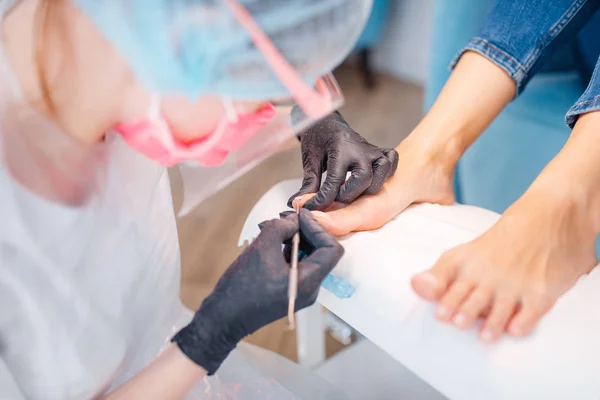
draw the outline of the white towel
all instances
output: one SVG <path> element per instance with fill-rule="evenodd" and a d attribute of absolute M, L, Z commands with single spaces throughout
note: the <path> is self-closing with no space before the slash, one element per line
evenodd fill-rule
<path fill-rule="evenodd" d="M 410 286 L 410 278 L 416 273 L 430 267 L 445 250 L 472 239 L 491 227 L 499 216 L 493 212 L 469 206 L 443 206 L 424 204 L 410 208 L 380 230 L 353 234 L 341 239 L 347 252 L 334 272 L 352 283 L 357 289 L 351 299 L 340 299 L 322 289 L 318 301 L 328 308 L 443 394 L 452 399 L 504 399 L 508 400 L 527 399 L 600 399 L 600 268 L 596 268 L 590 275 L 580 278 L 574 288 L 564 295 L 540 323 L 537 330 L 527 338 L 515 339 L 507 337 L 492 345 L 483 344 L 478 338 L 478 330 L 464 331 L 440 323 L 434 318 L 435 307 L 417 298 Z M 276 217 L 284 209 L 287 200 L 300 186 L 300 180 L 282 182 L 270 190 L 256 205 L 249 215 L 241 235 L 240 244 L 258 235 L 257 223 Z"/>

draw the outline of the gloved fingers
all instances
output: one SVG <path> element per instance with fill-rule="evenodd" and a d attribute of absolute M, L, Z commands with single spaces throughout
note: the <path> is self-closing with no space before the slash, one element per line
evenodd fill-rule
<path fill-rule="evenodd" d="M 340 244 L 336 247 L 325 247 L 317 249 L 316 251 L 299 264 L 299 281 L 301 290 L 305 293 L 312 291 L 318 290 L 323 280 L 333 270 L 340 260 L 344 253 L 344 249 Z"/>
<path fill-rule="evenodd" d="M 300 232 L 301 238 L 299 248 L 299 261 L 307 257 L 307 255 L 311 254 L 314 249 L 310 243 L 303 237 L 302 232 Z M 284 251 L 283 249 L 284 258 L 288 264 L 291 262 L 292 242 L 291 239 L 284 242 Z M 298 214 L 294 211 L 285 211 L 279 214 L 281 218 L 286 218 L 292 215 Z"/>
<path fill-rule="evenodd" d="M 314 252 L 315 248 L 306 238 L 300 230 L 300 241 L 299 246 L 298 261 L 302 261 Z M 291 239 L 284 242 L 284 251 L 283 249 L 284 258 L 288 264 L 291 262 L 292 243 L 292 239 Z"/>
<path fill-rule="evenodd" d="M 297 204 L 298 209 L 303 208 L 306 203 L 313 197 L 317 194 L 315 193 L 310 193 L 298 197 L 296 198 Z M 348 205 L 346 204 L 341 202 L 335 201 L 330 206 L 320 211 L 327 212 L 328 212 L 336 210 L 344 207 Z"/>
<path fill-rule="evenodd" d="M 262 231 L 256 240 L 260 242 L 265 242 L 279 245 L 292 238 L 295 233 L 298 232 L 298 216 L 294 213 L 283 219 L 274 219 L 258 224 Z"/>
<path fill-rule="evenodd" d="M 294 205 L 294 201 L 297 201 L 297 208 L 299 209 L 304 207 L 304 203 L 305 205 L 310 199 L 316 195 L 316 192 L 309 192 L 311 193 L 302 194 L 297 196 L 292 203 L 292 208 L 296 208 Z"/>
<path fill-rule="evenodd" d="M 291 263 L 291 259 L 292 247 L 291 241 L 286 241 L 284 244 L 283 255 L 286 262 L 286 263 L 290 264 Z"/>
<path fill-rule="evenodd" d="M 321 182 L 320 178 L 318 178 L 320 179 L 313 181 L 317 183 L 313 184 L 311 180 L 311 184 L 303 184 L 300 190 L 293 195 L 289 198 L 287 204 L 288 206 L 293 208 L 293 202 L 296 198 L 304 196 L 311 193 L 316 193 L 319 189 Z"/>
<path fill-rule="evenodd" d="M 301 239 L 299 249 L 298 257 L 298 261 L 300 262 L 307 258 L 315 249 L 305 240 Z M 284 243 L 284 248 L 283 252 L 284 258 L 287 263 L 291 263 L 292 241 L 290 240 Z"/>
<path fill-rule="evenodd" d="M 281 219 L 284 219 L 291 215 L 296 213 L 296 212 L 291 210 L 287 210 L 280 213 L 279 215 Z"/>
<path fill-rule="evenodd" d="M 311 245 L 314 250 L 306 258 L 301 261 L 299 268 L 299 294 L 304 297 L 316 295 L 323 280 L 333 269 L 337 265 L 344 253 L 344 249 L 334 237 L 322 227 L 306 209 L 300 210 L 300 228 L 304 239 Z"/>
<path fill-rule="evenodd" d="M 398 152 L 394 149 L 388 149 L 383 151 L 386 157 L 387 158 L 391 161 L 392 167 L 390 171 L 389 170 L 388 178 L 392 176 L 393 176 L 397 169 L 399 161 L 399 156 Z"/>
<path fill-rule="evenodd" d="M 312 211 L 325 209 L 333 203 L 337 196 L 340 188 L 344 183 L 346 179 L 347 165 L 346 165 L 338 161 L 337 154 L 329 154 L 327 165 L 327 176 L 323 184 L 314 197 L 310 199 L 304 204 L 304 208 Z"/>
<path fill-rule="evenodd" d="M 284 211 L 279 214 L 280 218 L 281 219 L 285 219 L 291 216 L 296 214 L 296 212 L 291 210 L 287 210 L 289 211 Z M 258 224 L 258 226 L 261 231 L 262 232 L 264 228 L 270 224 L 272 220 L 267 220 L 269 221 L 264 221 Z M 285 241 L 286 249 L 288 244 L 291 244 L 291 237 L 290 240 Z M 284 253 L 285 255 L 285 250 Z"/>
<path fill-rule="evenodd" d="M 317 273 L 309 273 L 308 270 L 313 271 L 319 271 L 312 265 L 303 265 L 299 269 L 298 292 L 298 296 L 296 300 L 296 312 L 310 306 L 316 302 L 323 279 L 318 279 Z"/>
<path fill-rule="evenodd" d="M 267 220 L 262 222 L 258 224 L 258 226 L 261 232 L 267 227 L 271 225 L 275 221 L 277 221 L 277 219 L 273 219 L 271 220 Z M 291 215 L 296 213 L 293 211 L 284 211 L 284 212 L 279 213 L 280 219 L 285 219 Z"/>
<path fill-rule="evenodd" d="M 389 173 L 392 169 L 392 163 L 387 157 L 383 156 L 378 158 L 377 158 L 373 164 L 373 178 L 370 186 L 364 192 L 365 195 L 375 195 L 379 192 L 390 175 Z"/>
<path fill-rule="evenodd" d="M 304 204 L 313 197 L 316 193 L 311 193 L 304 195 L 300 196 L 295 199 L 298 209 L 303 208 Z M 341 202 L 335 201 L 333 204 L 322 211 L 326 212 L 335 211 L 348 205 Z M 285 218 L 290 215 L 297 212 L 294 210 L 286 210 L 279 214 L 280 218 Z M 291 205 L 295 210 L 294 204 Z"/>
<path fill-rule="evenodd" d="M 374 178 L 372 166 L 365 162 L 364 162 L 351 169 L 351 174 L 341 187 L 337 196 L 337 201 L 348 204 L 351 203 L 363 194 L 367 189 L 371 187 Z"/>
<path fill-rule="evenodd" d="M 390 177 L 394 175 L 398 165 L 398 153 L 393 149 L 388 149 L 383 152 L 384 154 L 373 162 L 373 179 L 371 185 L 364 193 L 366 195 L 374 195 L 379 193 L 384 184 Z"/>
<path fill-rule="evenodd" d="M 321 165 L 322 163 L 322 158 L 310 160 L 306 160 L 307 157 L 311 157 L 309 153 L 303 155 L 304 160 L 303 161 L 304 175 L 302 185 L 300 190 L 289 198 L 287 205 L 292 208 L 292 203 L 295 198 L 308 193 L 316 193 L 319 189 L 321 185 L 322 169 Z"/>

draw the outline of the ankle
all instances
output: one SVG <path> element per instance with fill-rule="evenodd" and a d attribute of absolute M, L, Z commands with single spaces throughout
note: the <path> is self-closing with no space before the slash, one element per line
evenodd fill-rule
<path fill-rule="evenodd" d="M 419 154 L 424 163 L 435 166 L 445 173 L 448 177 L 452 177 L 458 161 L 466 149 L 461 140 L 459 135 L 455 135 L 430 129 L 424 123 L 420 123 L 413 131 L 397 148 L 399 152 L 404 151 Z"/>
<path fill-rule="evenodd" d="M 596 236 L 600 233 L 600 197 L 590 185 L 585 185 L 575 180 L 566 180 L 550 179 L 542 174 L 534 183 L 524 196 L 529 196 L 535 199 L 539 207 L 547 207 L 549 213 L 552 213 L 553 217 L 559 218 L 562 216 L 568 220 L 568 224 L 573 226 L 590 238 L 590 240 L 595 240 Z"/>

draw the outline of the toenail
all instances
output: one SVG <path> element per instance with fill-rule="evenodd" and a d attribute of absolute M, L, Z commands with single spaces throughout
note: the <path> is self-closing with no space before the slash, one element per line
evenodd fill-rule
<path fill-rule="evenodd" d="M 432 274 L 429 272 L 424 272 L 418 275 L 422 279 L 427 281 L 432 284 L 436 286 L 436 287 L 440 285 L 440 282 L 437 277 L 436 277 Z"/>
<path fill-rule="evenodd" d="M 446 320 L 450 317 L 450 311 L 444 306 L 440 306 L 437 311 L 436 315 L 439 319 Z"/>
<path fill-rule="evenodd" d="M 492 331 L 488 330 L 484 330 L 481 335 L 482 340 L 486 342 L 491 342 L 495 339 L 495 335 Z"/>
<path fill-rule="evenodd" d="M 519 326 L 516 326 L 511 329 L 511 333 L 515 336 L 523 336 L 524 332 L 523 328 Z"/>
<path fill-rule="evenodd" d="M 467 318 L 464 314 L 460 313 L 453 319 L 454 324 L 460 327 L 465 327 L 467 323 Z"/>

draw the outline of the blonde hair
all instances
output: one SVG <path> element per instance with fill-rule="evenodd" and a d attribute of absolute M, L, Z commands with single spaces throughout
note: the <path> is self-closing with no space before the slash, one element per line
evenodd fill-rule
<path fill-rule="evenodd" d="M 45 66 L 46 52 L 45 38 L 48 31 L 51 15 L 55 6 L 59 0 L 39 0 L 36 16 L 35 30 L 35 52 L 34 56 L 42 98 L 44 104 L 51 116 L 55 116 L 56 112 L 56 106 L 52 96 Z"/>

